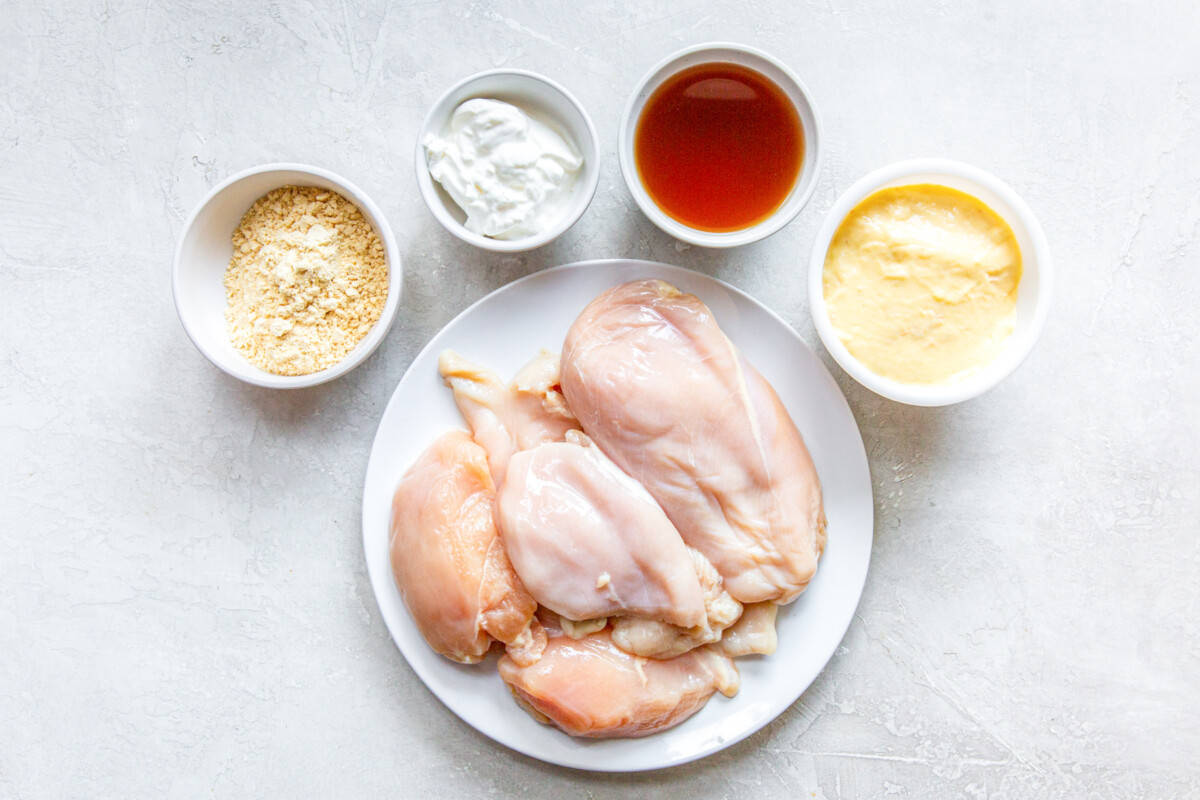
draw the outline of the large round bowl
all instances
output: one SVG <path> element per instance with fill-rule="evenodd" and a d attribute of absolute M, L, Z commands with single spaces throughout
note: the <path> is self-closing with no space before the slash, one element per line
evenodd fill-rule
<path fill-rule="evenodd" d="M 1035 215 L 1012 188 L 988 172 L 964 163 L 943 159 L 918 159 L 894 163 L 864 176 L 841 195 L 831 209 L 815 239 L 809 266 L 809 294 L 812 318 L 820 339 L 840 366 L 862 385 L 889 399 L 915 406 L 943 406 L 971 399 L 993 387 L 1015 370 L 1031 351 L 1045 323 L 1051 301 L 1053 270 L 1048 243 Z M 823 278 L 827 250 L 842 221 L 860 202 L 873 193 L 886 188 L 915 184 L 939 184 L 973 195 L 999 214 L 1012 227 L 1022 254 L 1022 274 L 1018 289 L 1015 328 L 1001 352 L 990 362 L 961 380 L 935 384 L 909 384 L 876 374 L 850 353 L 832 325 L 824 295 Z"/>
<path fill-rule="evenodd" d="M 367 468 L 362 511 L 365 556 L 372 586 L 388 630 L 415 673 L 463 721 L 510 748 L 550 763 L 599 771 L 645 770 L 678 764 L 708 755 L 745 738 L 782 713 L 805 691 L 831 657 L 849 625 L 863 587 L 870 555 L 873 523 L 872 486 L 860 433 L 839 389 L 819 359 L 781 319 L 746 294 L 706 275 L 676 267 L 644 261 L 613 260 L 581 263 L 535 273 L 495 291 L 459 315 L 430 341 L 398 384 L 380 422 Z M 388 554 L 391 498 L 398 481 L 421 452 L 445 430 L 465 426 L 437 370 L 438 353 L 449 347 L 509 377 L 542 346 L 557 351 L 570 324 L 589 301 L 613 285 L 641 278 L 660 278 L 698 296 L 709 305 L 720 325 L 773 386 L 806 439 L 821 480 L 828 523 L 828 546 L 808 590 L 778 614 L 779 649 L 771 656 L 738 659 L 743 687 L 734 699 L 715 695 L 700 712 L 675 728 L 640 739 L 580 740 L 537 722 L 519 708 L 497 674 L 494 656 L 477 665 L 458 665 L 434 653 L 420 635 L 394 583 Z"/>
<path fill-rule="evenodd" d="M 176 308 L 187 335 L 202 354 L 225 373 L 249 383 L 270 388 L 302 388 L 317 385 L 340 377 L 367 359 L 384 338 L 396 315 L 402 288 L 401 261 L 393 234 L 382 212 L 355 184 L 325 169 L 296 163 L 277 163 L 258 166 L 233 175 L 212 189 L 186 222 L 177 247 L 173 265 L 173 291 Z M 242 218 L 257 199 L 271 191 L 289 185 L 318 187 L 339 193 L 358 207 L 383 242 L 389 275 L 387 300 L 380 316 L 365 337 L 338 362 L 325 369 L 305 375 L 287 376 L 270 373 L 247 360 L 231 343 L 226 326 L 225 312 L 227 300 L 223 277 L 232 256 L 232 236 Z"/>

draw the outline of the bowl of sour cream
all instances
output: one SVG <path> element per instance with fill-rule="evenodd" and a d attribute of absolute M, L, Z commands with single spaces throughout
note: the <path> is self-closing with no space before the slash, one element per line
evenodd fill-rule
<path fill-rule="evenodd" d="M 577 99 L 558 83 L 530 71 L 504 69 L 481 72 L 458 82 L 440 97 L 425 118 L 415 152 L 416 175 L 422 196 L 434 217 L 453 236 L 483 249 L 499 252 L 520 252 L 543 246 L 558 237 L 581 217 L 595 194 L 599 176 L 598 138 L 592 120 Z"/>

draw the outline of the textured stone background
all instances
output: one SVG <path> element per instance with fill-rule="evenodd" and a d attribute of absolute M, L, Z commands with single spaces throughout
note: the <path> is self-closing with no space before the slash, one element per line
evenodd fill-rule
<path fill-rule="evenodd" d="M 788 2 L 372 3 L 2 3 L 0 7 L 0 689 L 0 796 L 525 796 L 1034 797 L 1200 797 L 1200 413 L 1200 242 L 1200 11 L 1195 3 Z M 468 303 L 518 276 L 569 260 L 620 255 L 665 260 L 716 275 L 762 298 L 819 348 L 806 311 L 805 265 L 815 229 L 838 193 L 868 169 L 917 154 L 954 156 L 999 173 L 1039 213 L 1058 261 L 1057 301 L 1039 346 L 1020 371 L 986 397 L 942 411 L 906 408 L 870 395 L 833 367 L 862 427 L 876 484 L 877 525 L 872 569 L 858 614 L 838 654 L 803 699 L 760 734 L 706 761 L 647 776 L 592 776 L 542 765 L 496 746 L 452 717 L 410 672 L 381 623 L 363 566 L 358 505 L 370 439 L 391 390 L 422 343 Z M 357 181 L 387 212 L 405 257 L 405 293 L 397 324 L 370 363 L 332 385 L 290 394 L 245 387 L 211 367 L 187 341 L 170 302 L 169 259 L 185 216 L 210 186 L 235 170 L 273 159 L 319 163 Z M 678 246 L 639 215 L 620 178 L 614 148 L 620 111 L 633 84 L 654 61 L 680 46 L 720 38 L 755 44 L 787 60 L 810 86 L 823 112 L 825 164 L 814 199 L 794 223 L 769 241 L 727 253 Z M 453 240 L 429 217 L 416 192 L 410 157 L 420 118 L 439 92 L 466 73 L 502 65 L 531 68 L 563 81 L 593 114 L 605 149 L 600 189 L 586 217 L 556 244 L 525 256 L 489 257 Z"/>

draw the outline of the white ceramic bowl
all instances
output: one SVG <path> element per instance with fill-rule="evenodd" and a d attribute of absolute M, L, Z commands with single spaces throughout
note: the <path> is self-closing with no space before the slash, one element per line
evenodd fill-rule
<path fill-rule="evenodd" d="M 571 227 L 581 217 L 593 198 L 598 184 L 600 160 L 597 135 L 592 120 L 577 99 L 561 85 L 539 74 L 525 70 L 497 69 L 478 73 L 462 80 L 443 94 L 426 115 L 416 144 L 415 165 L 417 179 L 423 199 L 433 215 L 445 229 L 458 238 L 482 249 L 497 252 L 519 252 L 531 250 L 549 243 Z M 582 172 L 574 184 L 572 201 L 558 221 L 539 235 L 510 240 L 495 239 L 467 230 L 465 213 L 430 175 L 423 144 L 424 137 L 430 133 L 440 134 L 446 127 L 453 112 L 461 103 L 474 98 L 495 99 L 512 104 L 551 128 L 571 142 L 583 158 Z"/>
<path fill-rule="evenodd" d="M 916 406 L 944 406 L 976 397 L 996 385 L 1016 368 L 1030 352 L 1043 327 L 1051 301 L 1053 269 L 1048 244 L 1034 213 L 1007 184 L 985 171 L 960 162 L 943 159 L 918 159 L 894 163 L 864 176 L 842 194 L 828 214 L 816 238 L 810 259 L 809 290 L 812 318 L 820 338 L 838 364 L 862 385 L 889 399 Z M 823 268 L 829 244 L 846 215 L 866 197 L 882 188 L 925 183 L 943 185 L 971 194 L 985 203 L 1009 223 L 1021 249 L 1023 268 L 1018 290 L 1015 328 L 1006 345 L 993 361 L 961 380 L 939 384 L 909 384 L 878 375 L 855 358 L 840 340 L 829 318 L 823 291 Z"/>
<path fill-rule="evenodd" d="M 752 243 L 777 232 L 794 218 L 813 194 L 820 165 L 820 140 L 817 110 L 806 87 L 785 64 L 764 52 L 741 44 L 716 42 L 693 46 L 674 53 L 653 67 L 636 86 L 626 106 L 619 132 L 618 152 L 622 175 L 638 206 L 657 227 L 675 238 L 695 245 L 713 248 L 728 248 Z M 638 174 L 634 153 L 634 140 L 639 119 L 647 100 L 664 82 L 684 69 L 707 63 L 732 63 L 755 70 L 776 84 L 792 102 L 802 123 L 805 146 L 804 158 L 795 186 L 781 205 L 771 216 L 748 228 L 730 232 L 708 232 L 689 227 L 666 214 L 647 193 Z"/>
<path fill-rule="evenodd" d="M 379 208 L 356 186 L 333 173 L 317 167 L 291 163 L 277 163 L 258 166 L 233 175 L 211 190 L 186 222 L 176 250 L 173 267 L 173 289 L 176 308 L 186 332 L 197 348 L 215 365 L 232 376 L 252 384 L 272 388 L 302 388 L 324 383 L 343 375 L 365 360 L 380 344 L 394 320 L 402 289 L 401 261 L 391 229 Z M 356 204 L 383 242 L 389 273 L 388 295 L 383 312 L 369 332 L 342 360 L 323 370 L 306 375 L 284 376 L 268 372 L 249 362 L 230 342 L 225 323 L 226 295 L 224 275 L 233 253 L 231 238 L 243 215 L 258 198 L 273 190 L 287 185 L 314 186 L 337 192 Z"/>

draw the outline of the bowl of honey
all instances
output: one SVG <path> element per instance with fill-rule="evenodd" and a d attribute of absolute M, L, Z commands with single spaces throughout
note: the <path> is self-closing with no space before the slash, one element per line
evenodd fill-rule
<path fill-rule="evenodd" d="M 686 48 L 664 59 L 647 73 L 630 96 L 620 128 L 618 152 L 623 177 L 638 206 L 661 230 L 680 240 L 703 247 L 724 248 L 752 243 L 775 233 L 795 217 L 814 192 L 819 165 L 819 124 L 815 106 L 801 80 L 783 63 L 758 49 L 732 43 L 709 43 Z"/>

